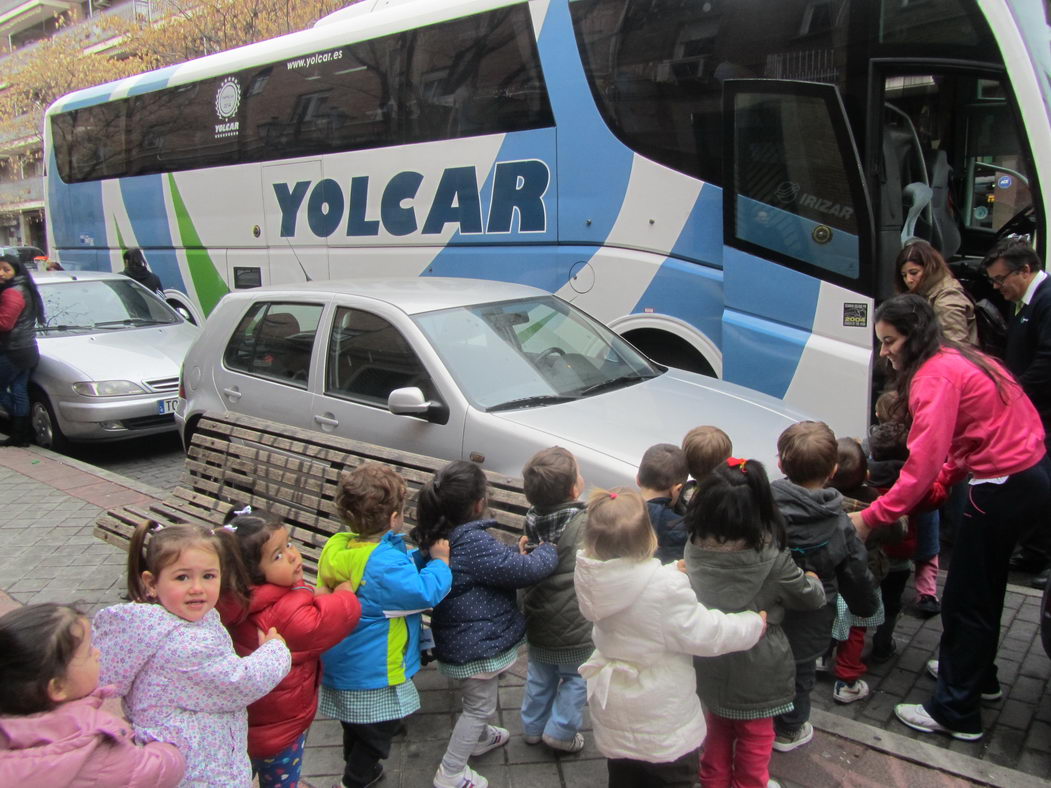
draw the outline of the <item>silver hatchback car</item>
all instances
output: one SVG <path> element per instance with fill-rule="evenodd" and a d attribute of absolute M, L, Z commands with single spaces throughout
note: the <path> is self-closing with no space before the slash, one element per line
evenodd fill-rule
<path fill-rule="evenodd" d="M 186 443 L 204 412 L 230 411 L 436 457 L 473 460 L 490 471 L 518 477 L 527 459 L 539 449 L 558 444 L 573 452 L 589 485 L 633 485 L 638 463 L 647 447 L 660 442 L 680 443 L 687 430 L 704 423 L 720 426 L 732 437 L 737 454 L 764 460 L 774 474 L 775 440 L 786 426 L 804 417 L 773 398 L 736 385 L 654 364 L 605 326 L 558 297 L 528 286 L 485 281 L 423 277 L 385 280 L 332 281 L 270 287 L 232 293 L 220 302 L 184 360 L 183 397 L 176 415 Z"/>
<path fill-rule="evenodd" d="M 200 330 L 179 316 L 161 299 L 131 279 L 118 273 L 72 272 L 33 273 L 45 307 L 46 324 L 37 331 L 40 361 L 30 380 L 31 422 L 37 444 L 60 451 L 66 449 L 70 441 L 112 441 L 174 430 L 179 371 L 184 355 Z"/>

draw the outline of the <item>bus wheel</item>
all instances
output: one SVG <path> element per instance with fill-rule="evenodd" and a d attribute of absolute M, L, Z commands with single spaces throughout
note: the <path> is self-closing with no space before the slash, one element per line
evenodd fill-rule
<path fill-rule="evenodd" d="M 682 338 L 658 329 L 643 328 L 628 332 L 622 335 L 647 357 L 660 364 L 701 374 L 716 378 L 713 368 L 708 362 L 695 348 Z"/>

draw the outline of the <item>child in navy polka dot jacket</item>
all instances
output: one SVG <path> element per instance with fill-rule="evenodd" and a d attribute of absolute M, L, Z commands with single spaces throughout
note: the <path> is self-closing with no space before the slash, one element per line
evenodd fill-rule
<path fill-rule="evenodd" d="M 466 765 L 469 758 L 503 745 L 509 740 L 508 730 L 488 724 L 496 709 L 499 675 L 514 663 L 525 635 L 526 622 L 517 605 L 516 589 L 535 584 L 553 572 L 558 562 L 555 545 L 542 544 L 527 554 L 523 543 L 517 550 L 487 533 L 496 521 L 484 517 L 487 505 L 487 486 L 485 474 L 476 464 L 456 460 L 442 469 L 421 489 L 417 504 L 417 525 L 411 536 L 423 551 L 440 538 L 449 540 L 453 589 L 434 609 L 431 624 L 439 670 L 449 676 L 462 680 L 463 712 L 458 718 L 441 764 L 433 779 L 434 788 L 486 788 L 489 782 Z"/>

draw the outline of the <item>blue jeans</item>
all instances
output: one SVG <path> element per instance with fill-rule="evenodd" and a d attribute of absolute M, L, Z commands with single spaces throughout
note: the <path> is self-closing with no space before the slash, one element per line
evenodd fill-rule
<path fill-rule="evenodd" d="M 556 665 L 529 659 L 527 677 L 521 711 L 524 733 L 529 736 L 540 736 L 543 732 L 553 738 L 566 741 L 572 740 L 583 724 L 583 709 L 586 703 L 587 689 L 586 681 L 578 674 L 579 665 Z"/>
<path fill-rule="evenodd" d="M 5 353 L 0 353 L 0 406 L 12 417 L 27 417 L 29 413 L 28 382 L 31 369 L 16 367 Z"/>

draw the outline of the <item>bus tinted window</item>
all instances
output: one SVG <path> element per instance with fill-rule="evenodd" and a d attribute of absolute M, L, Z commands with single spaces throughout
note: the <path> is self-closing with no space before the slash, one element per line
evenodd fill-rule
<path fill-rule="evenodd" d="M 849 5 L 841 2 L 738 0 L 731 2 L 694 3 L 681 0 L 576 0 L 571 5 L 574 26 L 593 94 L 609 126 L 631 148 L 662 163 L 714 183 L 722 183 L 722 82 L 738 78 L 771 78 L 829 82 L 843 87 L 846 76 L 846 45 Z"/>
<path fill-rule="evenodd" d="M 554 125 L 526 4 L 516 5 L 335 49 L 323 51 L 54 116 L 52 129 L 59 175 L 67 182 L 166 172 L 513 131 Z M 112 130 L 126 123 L 129 130 L 127 139 Z"/>
<path fill-rule="evenodd" d="M 883 0 L 880 5 L 880 42 L 886 44 L 942 44 L 956 46 L 994 46 L 986 34 L 984 22 L 972 16 L 978 13 L 976 3 L 959 0 L 928 0 L 908 2 L 901 0 Z"/>

